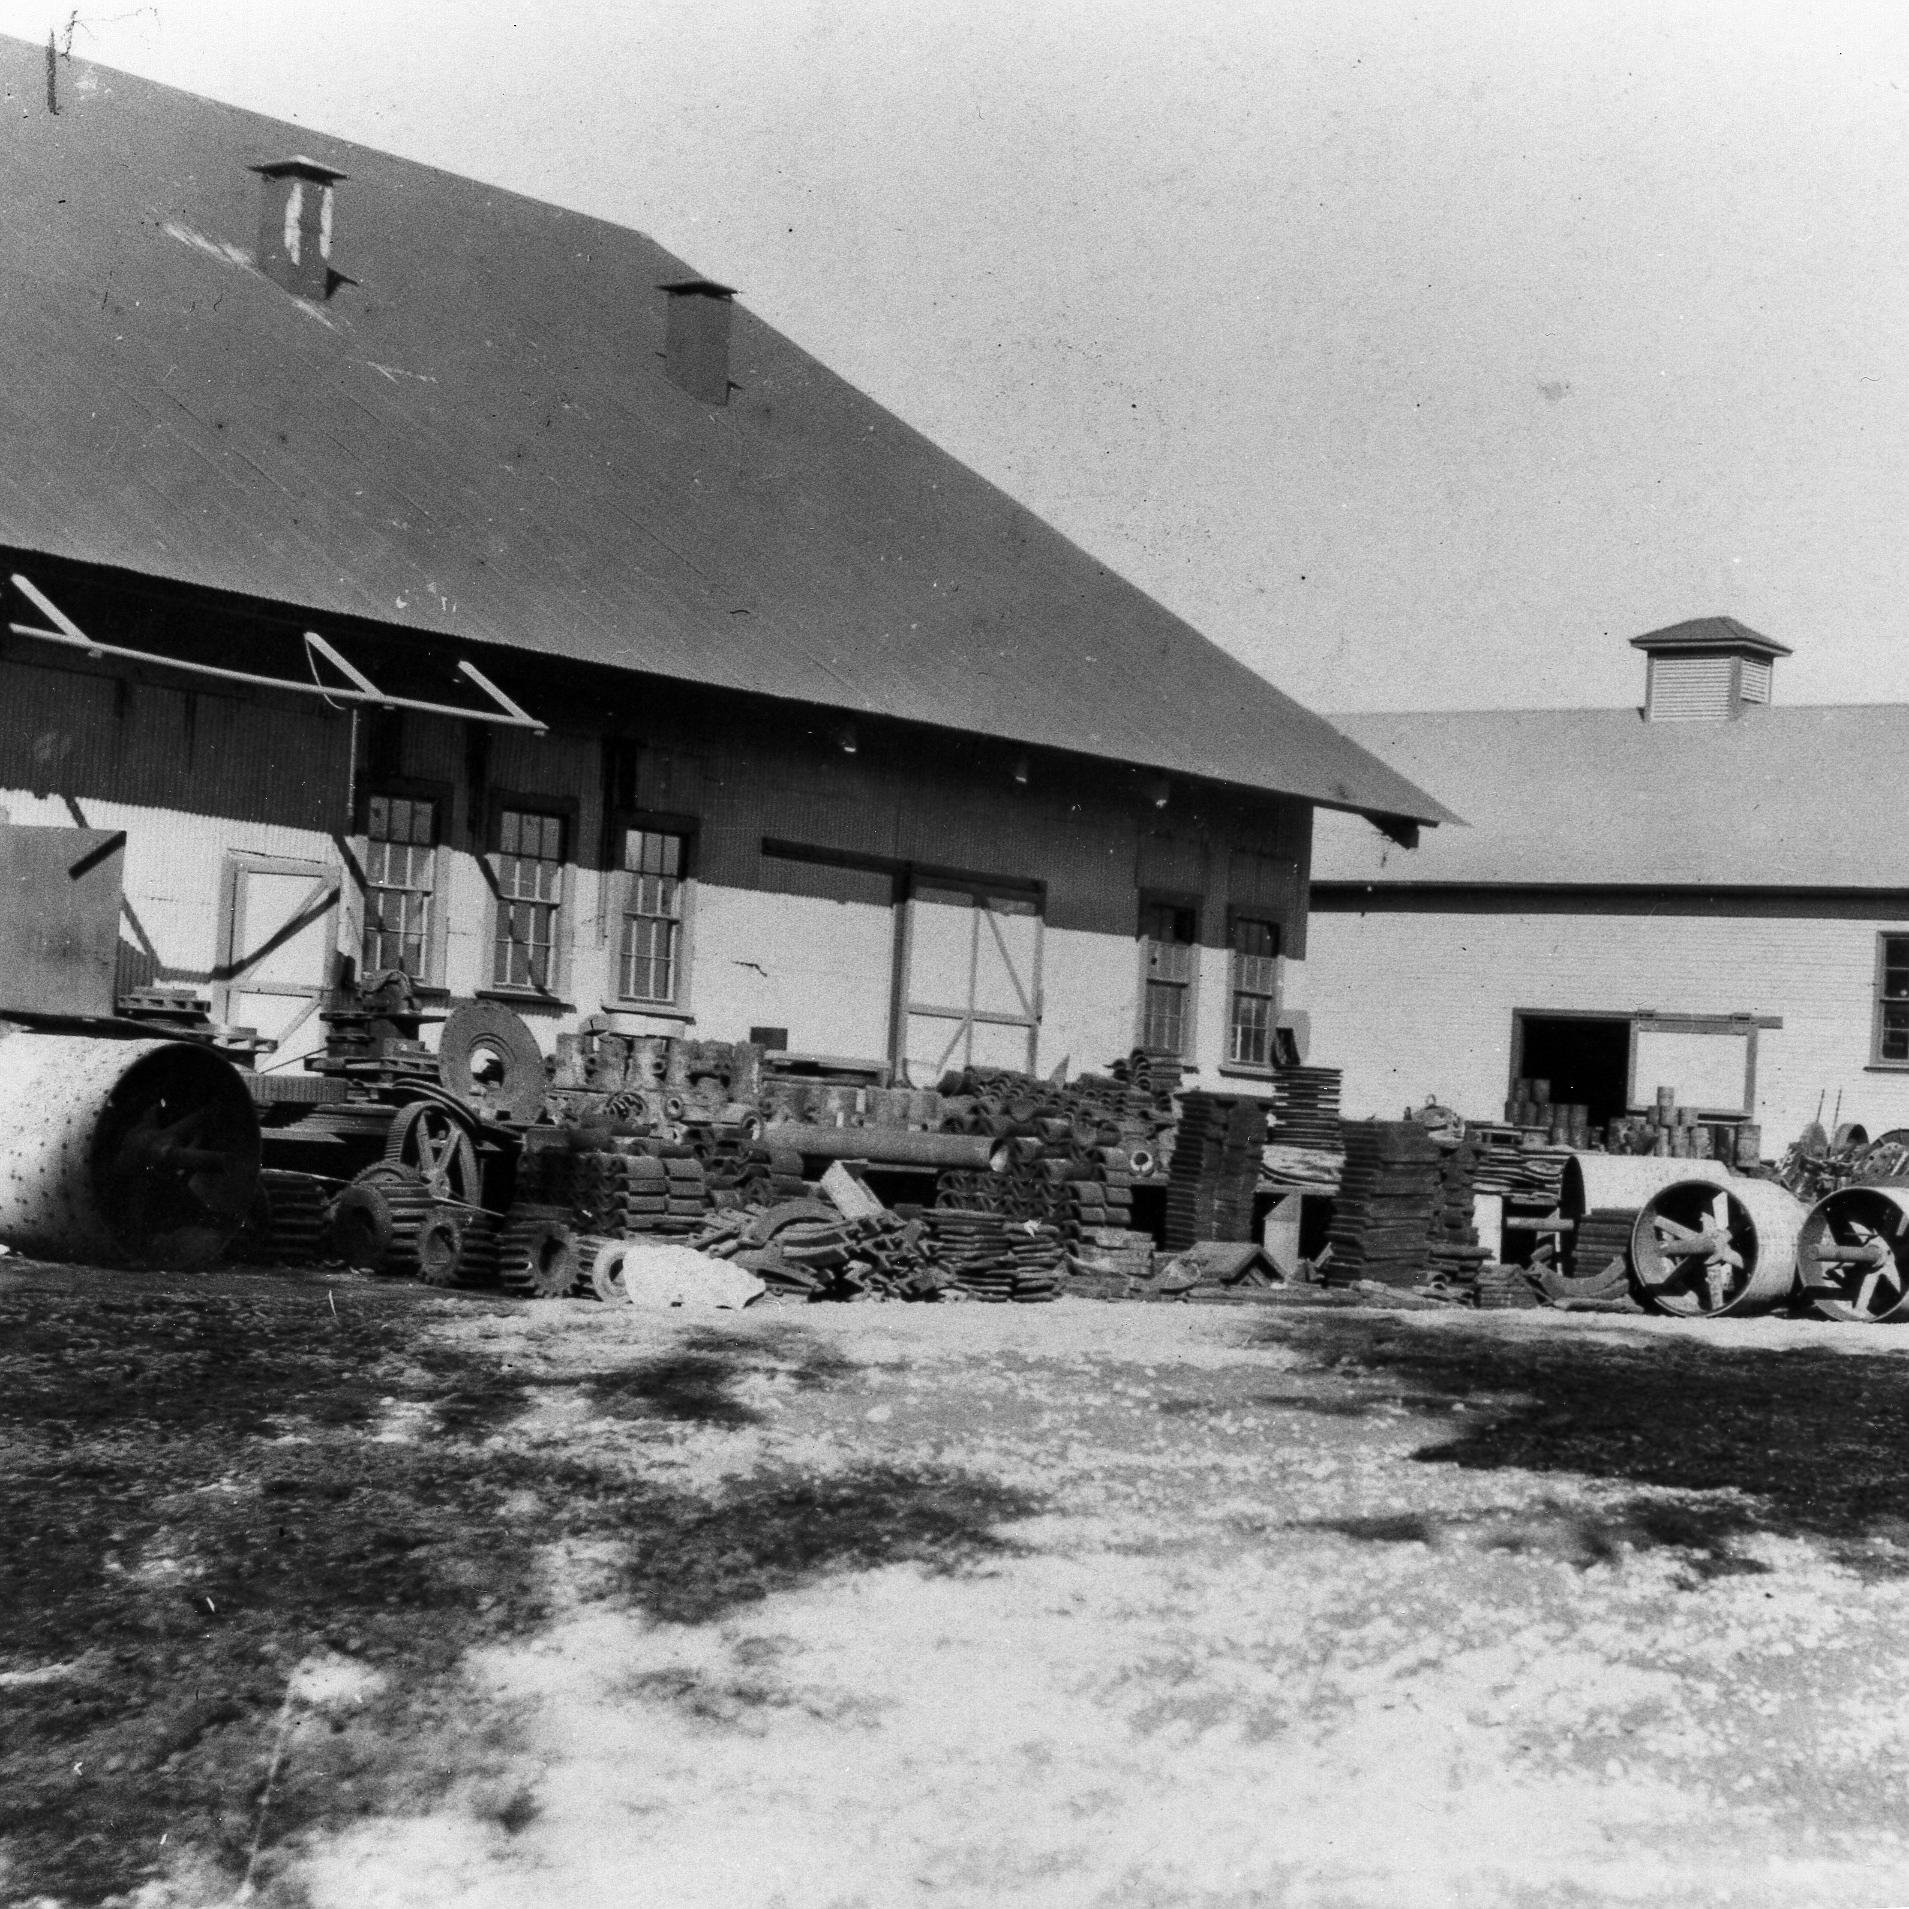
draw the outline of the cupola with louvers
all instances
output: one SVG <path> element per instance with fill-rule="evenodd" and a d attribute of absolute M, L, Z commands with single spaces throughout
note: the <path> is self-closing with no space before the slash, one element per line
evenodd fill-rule
<path fill-rule="evenodd" d="M 1631 645 L 1647 654 L 1645 716 L 1651 722 L 1727 720 L 1738 716 L 1747 708 L 1771 703 L 1774 659 L 1792 654 L 1789 647 L 1764 636 L 1732 618 L 1720 616 L 1687 621 L 1631 639 Z"/>

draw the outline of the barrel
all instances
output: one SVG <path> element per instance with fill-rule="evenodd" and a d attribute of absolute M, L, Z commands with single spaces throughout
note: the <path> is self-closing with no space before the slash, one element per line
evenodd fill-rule
<path fill-rule="evenodd" d="M 181 1268 L 207 1264 L 235 1237 L 253 1203 L 260 1167 L 260 1133 L 250 1094 L 239 1071 L 217 1051 L 193 1043 L 21 1032 L 0 1038 L 0 1103 L 8 1112 L 0 1137 L 0 1239 L 20 1251 L 52 1259 L 118 1262 Z"/>
<path fill-rule="evenodd" d="M 1807 1210 L 1777 1183 L 1756 1179 L 1731 1179 L 1727 1184 L 1687 1174 L 1652 1193 L 1640 1210 L 1632 1232 L 1631 1259 L 1639 1291 L 1653 1310 L 1676 1315 L 1708 1317 L 1768 1310 L 1788 1297 L 1796 1281 L 1799 1237 Z"/>
<path fill-rule="evenodd" d="M 1803 1222 L 1798 1245 L 1798 1268 L 1803 1292 L 1819 1317 L 1847 1323 L 1889 1323 L 1909 1320 L 1909 1179 L 1838 1188 L 1816 1203 Z"/>

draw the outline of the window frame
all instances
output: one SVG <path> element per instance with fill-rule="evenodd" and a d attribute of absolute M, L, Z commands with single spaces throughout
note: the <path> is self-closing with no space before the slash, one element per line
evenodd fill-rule
<path fill-rule="evenodd" d="M 677 813 L 637 809 L 616 811 L 611 818 L 613 858 L 610 869 L 610 892 L 604 918 L 609 966 L 605 1004 L 621 1011 L 691 1018 L 697 878 L 700 845 L 698 818 Z M 637 875 L 624 866 L 630 832 L 675 836 L 682 844 L 682 872 L 678 879 L 679 907 L 671 993 L 667 998 L 630 995 L 623 992 L 625 926 L 634 917 L 631 905 Z"/>
<path fill-rule="evenodd" d="M 483 851 L 478 859 L 491 895 L 483 960 L 484 985 L 475 991 L 480 996 L 569 1007 L 576 924 L 579 804 L 577 797 L 530 791 L 492 789 L 487 807 Z M 501 912 L 514 898 L 504 896 L 501 884 L 502 826 L 506 812 L 558 819 L 563 832 L 559 862 L 560 874 L 548 973 L 543 985 L 499 981 L 496 974 Z"/>
<path fill-rule="evenodd" d="M 370 804 L 375 798 L 433 802 L 436 812 L 435 839 L 431 847 L 431 903 L 425 938 L 425 973 L 412 979 L 417 991 L 428 994 L 445 994 L 448 939 L 447 899 L 452 842 L 455 818 L 453 785 L 441 781 L 396 775 L 360 778 L 353 815 L 350 872 L 356 895 L 356 917 L 349 925 L 349 954 L 361 979 L 369 971 L 364 966 L 369 922 L 372 853 L 369 826 Z"/>
<path fill-rule="evenodd" d="M 1278 1072 L 1279 1033 L 1284 994 L 1284 968 L 1288 926 L 1280 914 L 1270 907 L 1247 905 L 1228 909 L 1227 932 L 1226 1048 L 1223 1065 L 1227 1073 L 1271 1077 Z M 1266 1030 L 1266 1059 L 1258 1061 L 1240 1058 L 1235 1051 L 1239 1028 L 1238 1005 L 1243 994 L 1270 1003 Z M 1277 949 L 1270 957 L 1247 957 L 1236 945 L 1241 924 L 1251 922 L 1271 928 Z M 1241 983 L 1241 962 L 1247 958 L 1269 960 L 1274 964 L 1270 987 L 1247 989 Z"/>
<path fill-rule="evenodd" d="M 1134 1036 L 1136 1048 L 1191 1064 L 1197 1052 L 1201 932 L 1203 897 L 1191 891 L 1141 888 L 1136 899 L 1137 992 Z M 1191 935 L 1186 943 L 1158 943 L 1162 946 L 1184 946 L 1187 951 L 1187 976 L 1184 982 L 1164 981 L 1156 984 L 1182 989 L 1180 1044 L 1176 1050 L 1149 1044 L 1146 1038 L 1149 1024 L 1148 991 L 1157 981 L 1150 971 L 1150 950 L 1156 942 L 1147 931 L 1149 910 L 1166 907 L 1191 916 Z"/>
<path fill-rule="evenodd" d="M 1905 952 L 1909 952 L 1909 928 L 1877 930 L 1873 979 L 1870 1052 L 1868 1065 L 1871 1070 L 1909 1072 L 1909 1053 L 1902 1058 L 1887 1057 L 1883 1051 L 1885 1007 L 1893 1001 L 1899 1001 L 1909 1008 L 1909 993 L 1892 997 L 1885 993 L 1889 967 L 1888 948 L 1892 941 L 1904 944 Z M 1897 965 L 1909 971 L 1909 960 Z"/>

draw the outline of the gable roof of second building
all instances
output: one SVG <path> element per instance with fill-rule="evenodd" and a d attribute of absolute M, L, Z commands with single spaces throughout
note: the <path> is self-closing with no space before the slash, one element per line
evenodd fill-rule
<path fill-rule="evenodd" d="M 11 288 L 0 343 L 0 542 L 444 637 L 557 655 L 854 712 L 885 715 L 1427 822 L 1447 819 L 1438 804 L 743 309 L 733 312 L 733 402 L 700 403 L 663 375 L 664 284 L 696 275 L 640 233 L 103 69 L 62 69 L 63 109 L 8 117 L 0 240 Z M 344 172 L 331 251 L 349 277 L 329 300 L 294 298 L 257 269 L 258 166 L 299 152 Z M 0 39 L 0 66 L 17 100 L 42 88 L 44 50 Z"/>
<path fill-rule="evenodd" d="M 1344 729 L 1411 775 L 1421 775 L 1466 818 L 1467 827 L 1440 830 L 1403 854 L 1355 817 L 1322 818 L 1314 839 L 1313 882 L 1371 884 L 1393 889 L 1427 886 L 1909 889 L 1909 839 L 1875 803 L 1877 767 L 1909 762 L 1909 705 L 1750 707 L 1734 720 L 1651 723 L 1636 708 L 1454 711 L 1341 716 Z"/>

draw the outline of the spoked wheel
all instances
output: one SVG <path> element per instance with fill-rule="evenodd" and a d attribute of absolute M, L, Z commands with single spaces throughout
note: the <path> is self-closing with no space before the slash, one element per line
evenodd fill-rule
<path fill-rule="evenodd" d="M 209 1262 L 247 1219 L 258 1183 L 260 1139 L 249 1095 L 229 1064 L 196 1048 L 166 1047 L 139 1060 L 116 1084 L 101 1114 L 92 1147 L 92 1175 L 101 1205 L 115 1234 L 146 1264 L 191 1267 Z"/>
<path fill-rule="evenodd" d="M 1643 1297 L 1656 1311 L 1687 1316 L 1711 1316 L 1757 1310 L 1779 1303 L 1790 1291 L 1795 1279 L 1797 1238 L 1804 1210 L 1789 1193 L 1769 1182 L 1746 1180 L 1723 1186 L 1707 1181 L 1684 1180 L 1659 1190 L 1641 1208 L 1632 1235 L 1632 1261 Z"/>
<path fill-rule="evenodd" d="M 1909 1180 L 1892 1184 L 1851 1186 L 1829 1194 L 1812 1209 L 1803 1226 L 1797 1253 L 1805 1292 L 1819 1316 L 1847 1323 L 1879 1323 L 1909 1319 Z"/>
<path fill-rule="evenodd" d="M 466 1205 L 481 1205 L 480 1173 L 475 1146 L 468 1126 L 453 1109 L 436 1100 L 416 1100 L 404 1106 L 393 1121 L 385 1144 L 385 1162 L 403 1166 L 414 1172 L 436 1199 L 454 1201 Z"/>

